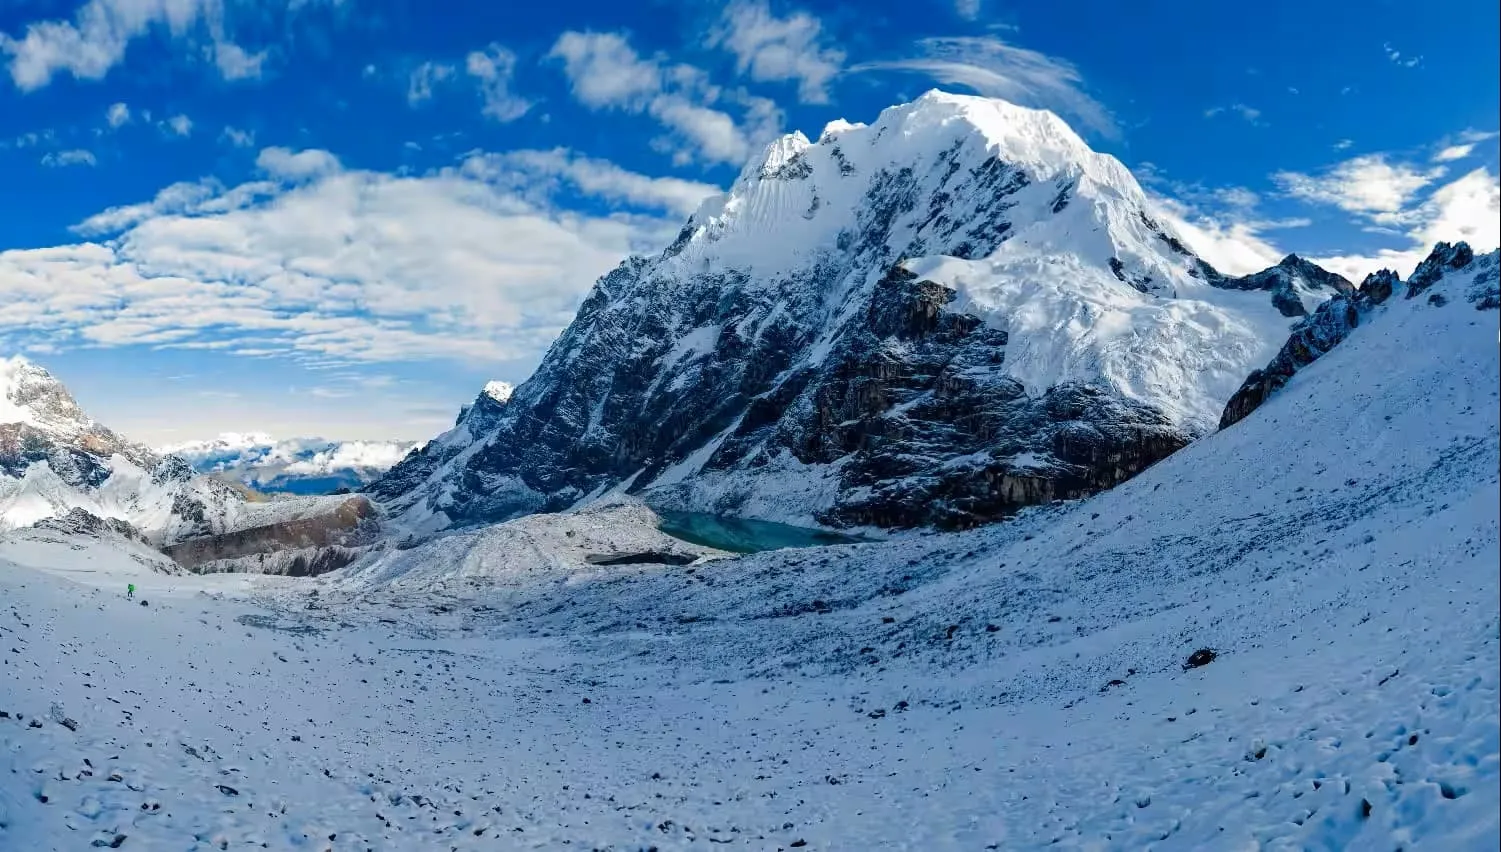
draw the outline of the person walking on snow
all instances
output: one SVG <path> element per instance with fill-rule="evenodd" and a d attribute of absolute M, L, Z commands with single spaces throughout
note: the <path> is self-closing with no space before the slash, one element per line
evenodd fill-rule
<path fill-rule="evenodd" d="M 133 599 L 135 588 L 134 583 L 127 583 L 127 599 Z"/>

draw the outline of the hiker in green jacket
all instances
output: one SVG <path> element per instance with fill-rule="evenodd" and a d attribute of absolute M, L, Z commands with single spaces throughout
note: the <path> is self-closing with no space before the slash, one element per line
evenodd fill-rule
<path fill-rule="evenodd" d="M 135 590 L 135 585 L 132 583 L 127 583 L 127 599 L 133 599 Z"/>

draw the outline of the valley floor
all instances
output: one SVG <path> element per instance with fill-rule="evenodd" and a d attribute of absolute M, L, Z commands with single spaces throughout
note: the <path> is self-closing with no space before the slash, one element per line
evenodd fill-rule
<path fill-rule="evenodd" d="M 1501 840 L 1498 693 L 1498 371 L 1493 314 L 1422 314 L 1416 306 L 1392 334 L 1363 333 L 1318 362 L 1246 422 L 1190 447 L 1113 491 L 973 533 L 760 554 L 696 566 L 621 566 L 428 576 L 420 587 L 363 584 L 344 574 L 306 582 L 270 577 L 132 575 L 145 602 L 123 598 L 124 577 L 61 559 L 47 571 L 0 563 L 0 849 L 752 849 L 1495 849 Z M 1411 347 L 1439 322 L 1447 347 Z M 1218 652 L 1207 666 L 1182 666 L 1199 647 Z"/>

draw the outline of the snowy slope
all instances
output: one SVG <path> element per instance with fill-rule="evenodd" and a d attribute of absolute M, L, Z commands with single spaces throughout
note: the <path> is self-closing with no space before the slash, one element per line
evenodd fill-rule
<path fill-rule="evenodd" d="M 433 530 L 555 510 L 623 489 L 673 507 L 807 524 L 966 527 L 996 519 L 1026 505 L 1085 495 L 1118 483 L 1214 427 L 1225 402 L 1248 372 L 1272 356 L 1294 318 L 1351 284 L 1293 256 L 1256 277 L 1228 278 L 1212 269 L 1151 216 L 1141 188 L 1117 159 L 1094 152 L 1056 116 L 995 100 L 930 92 L 914 102 L 885 110 L 871 126 L 833 122 L 815 142 L 795 133 L 776 141 L 747 165 L 728 193 L 707 200 L 660 256 L 630 259 L 600 281 L 532 377 L 516 391 L 492 425 L 448 457 L 412 456 L 371 489 L 410 530 Z"/>
<path fill-rule="evenodd" d="M 448 591 L 461 596 L 503 585 L 528 585 L 536 576 L 586 572 L 617 573 L 620 568 L 596 566 L 590 559 L 639 557 L 645 565 L 671 558 L 687 564 L 699 559 L 724 557 L 729 554 L 675 539 L 657 530 L 660 520 L 649 508 L 637 503 L 596 505 L 570 513 L 529 515 L 509 522 L 451 534 L 411 549 L 387 548 L 337 573 L 334 584 L 357 595 L 373 589 L 424 592 Z"/>
<path fill-rule="evenodd" d="M 161 455 L 176 455 L 188 461 L 196 471 L 231 480 L 263 493 L 322 494 L 341 488 L 356 489 L 373 481 L 418 446 L 419 442 L 383 441 L 331 441 L 320 438 L 300 438 L 277 440 L 264 433 L 226 433 L 213 440 L 187 442 L 158 448 Z"/>
<path fill-rule="evenodd" d="M 343 574 L 297 583 L 277 578 L 141 576 L 147 608 L 120 598 L 121 577 L 0 569 L 0 849 L 72 849 L 121 839 L 119 848 L 493 849 L 498 848 L 818 849 L 1333 849 L 1494 850 L 1501 842 L 1501 589 L 1498 311 L 1481 308 L 1495 280 L 1460 271 L 1374 308 L 1354 331 L 1234 426 L 1198 441 L 1117 488 L 1085 500 L 1029 510 L 1007 525 L 865 545 L 776 552 L 678 567 L 624 566 L 613 572 L 540 564 L 531 576 L 470 589 Z M 1199 648 L 1218 652 L 1207 666 L 1183 668 Z"/>

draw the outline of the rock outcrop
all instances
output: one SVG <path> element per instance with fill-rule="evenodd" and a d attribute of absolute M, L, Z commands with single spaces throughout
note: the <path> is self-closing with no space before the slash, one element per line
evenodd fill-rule
<path fill-rule="evenodd" d="M 1227 428 L 1243 419 L 1258 408 L 1298 372 L 1314 362 L 1348 337 L 1370 312 L 1387 302 L 1403 284 L 1396 272 L 1384 269 L 1370 275 L 1355 292 L 1342 294 L 1323 303 L 1314 313 L 1295 328 L 1276 356 L 1266 367 L 1253 371 L 1227 404 L 1220 420 L 1220 429 Z M 1466 300 L 1480 310 L 1501 308 L 1501 298 L 1497 298 L 1498 252 L 1478 257 L 1466 243 L 1449 244 L 1440 242 L 1406 282 L 1405 299 L 1417 298 L 1448 276 L 1467 279 Z M 1447 303 L 1448 297 L 1440 293 L 1431 293 L 1429 302 L 1438 308 Z"/>

